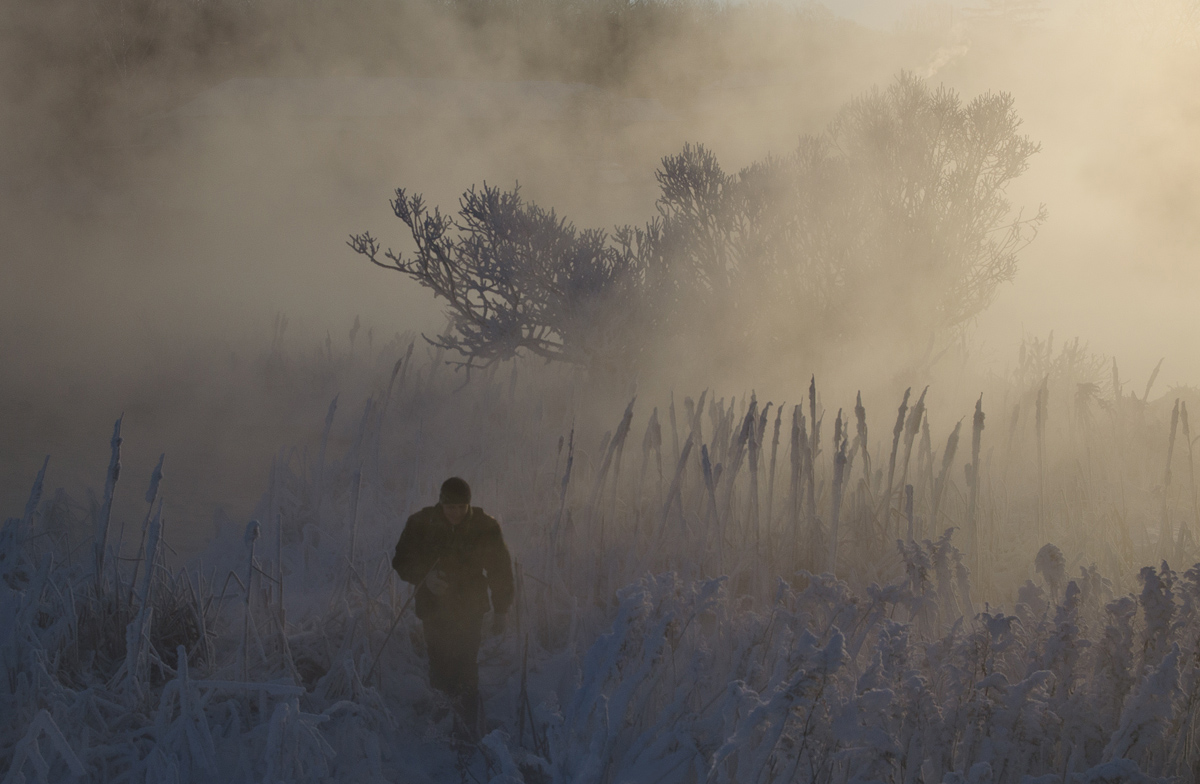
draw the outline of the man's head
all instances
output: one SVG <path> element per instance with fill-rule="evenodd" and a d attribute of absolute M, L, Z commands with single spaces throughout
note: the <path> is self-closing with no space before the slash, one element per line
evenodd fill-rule
<path fill-rule="evenodd" d="M 442 484 L 440 492 L 439 502 L 447 519 L 452 525 L 456 525 L 464 519 L 470 512 L 471 491 L 467 482 L 459 477 L 451 477 Z"/>

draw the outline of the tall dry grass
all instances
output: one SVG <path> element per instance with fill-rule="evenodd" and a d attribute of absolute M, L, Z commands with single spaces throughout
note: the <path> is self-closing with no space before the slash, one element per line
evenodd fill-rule
<path fill-rule="evenodd" d="M 55 780 L 80 771 L 118 781 L 176 775 L 195 781 L 412 775 L 416 759 L 425 775 L 510 776 L 532 781 L 840 780 L 847 775 L 902 781 L 950 772 L 1001 781 L 1066 769 L 1081 774 L 1113 765 L 1156 775 L 1186 775 L 1195 760 L 1190 710 L 1198 671 L 1180 654 L 1200 633 L 1194 613 L 1196 573 L 1141 565 L 1195 560 L 1190 482 L 1162 483 L 1161 450 L 1170 443 L 1170 411 L 1120 388 L 1082 393 L 1078 374 L 1027 367 L 975 400 L 968 454 L 958 411 L 943 415 L 928 393 L 905 394 L 891 431 L 871 427 L 874 408 L 858 397 L 837 416 L 814 378 L 792 406 L 716 392 L 667 397 L 664 417 L 639 397 L 619 404 L 591 402 L 586 376 L 519 362 L 465 378 L 395 343 L 369 354 L 366 388 L 345 391 L 331 403 L 315 443 L 278 453 L 254 522 L 231 521 L 186 565 L 164 555 L 170 535 L 170 481 L 153 472 L 138 546 L 102 500 L 73 528 L 93 531 L 84 559 L 66 548 L 63 495 L 44 498 L 40 473 L 23 516 L 6 523 L 3 549 L 3 758 L 11 770 Z M 455 748 L 428 719 L 438 698 L 425 686 L 419 626 L 388 561 L 406 514 L 430 502 L 449 473 L 469 477 L 479 503 L 500 517 L 516 560 L 518 594 L 511 637 L 487 644 L 481 659 L 491 733 L 481 750 Z M 104 498 L 124 491 L 117 423 Z M 983 427 L 992 398 L 1008 432 Z M 1176 449 L 1171 470 L 1186 470 Z"/>

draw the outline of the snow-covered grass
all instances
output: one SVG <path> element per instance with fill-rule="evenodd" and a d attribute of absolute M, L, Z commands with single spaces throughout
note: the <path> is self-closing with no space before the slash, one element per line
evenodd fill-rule
<path fill-rule="evenodd" d="M 219 529 L 205 550 L 184 561 L 170 557 L 169 485 L 155 469 L 141 520 L 112 520 L 112 497 L 136 481 L 120 473 L 120 422 L 115 429 L 103 500 L 92 506 L 87 558 L 69 546 L 61 492 L 43 500 L 46 469 L 36 477 L 24 514 L 5 523 L 0 546 L 0 781 L 157 781 L 902 782 L 1142 781 L 1173 776 L 1194 781 L 1200 638 L 1200 568 L 1172 570 L 1196 559 L 1186 406 L 1168 419 L 1114 380 L 1108 394 L 1078 392 L 1079 379 L 1045 373 L 1025 386 L 1013 380 L 996 413 L 936 412 L 940 422 L 966 415 L 937 452 L 923 393 L 877 419 L 861 404 L 825 409 L 816 383 L 800 392 L 803 406 L 778 406 L 753 397 L 670 396 L 656 408 L 636 398 L 599 428 L 573 375 L 522 364 L 464 377 L 411 354 L 379 366 L 374 385 L 347 416 L 348 393 L 332 401 L 318 444 L 279 452 L 255 519 Z M 470 478 L 478 502 L 500 517 L 517 564 L 518 597 L 509 636 L 485 642 L 480 664 L 489 733 L 477 747 L 451 741 L 447 708 L 426 684 L 419 625 L 388 561 L 404 518 L 430 501 L 450 473 Z M 1179 427 L 1188 446 L 1174 453 L 1176 480 L 1163 482 L 1164 450 Z"/>

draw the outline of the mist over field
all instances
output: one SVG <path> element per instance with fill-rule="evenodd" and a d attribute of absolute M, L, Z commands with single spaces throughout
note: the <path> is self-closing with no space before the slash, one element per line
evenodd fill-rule
<path fill-rule="evenodd" d="M 312 409 L 285 413 L 239 382 L 223 382 L 235 356 L 248 362 L 269 347 L 274 314 L 288 315 L 287 347 L 296 354 L 317 351 L 327 332 L 341 347 L 356 316 L 382 336 L 441 328 L 438 305 L 417 287 L 360 263 L 345 252 L 344 237 L 367 226 L 401 248 L 404 239 L 385 202 L 393 187 L 404 187 L 449 210 L 472 184 L 521 185 L 524 194 L 586 228 L 641 221 L 653 213 L 657 161 L 689 141 L 705 143 L 731 172 L 820 129 L 844 101 L 906 69 L 971 97 L 987 90 L 1011 92 L 1025 132 L 1043 147 L 1009 192 L 1015 206 L 1048 205 L 1051 218 L 1020 259 L 1020 273 L 969 333 L 973 356 L 1001 369 L 1013 361 L 1021 335 L 1079 337 L 1144 379 L 1163 356 L 1162 384 L 1192 383 L 1194 367 L 1188 344 L 1195 279 L 1195 98 L 1188 89 L 1196 68 L 1194 13 L 1185 3 L 1011 4 L 1006 15 L 938 4 L 663 8 L 639 5 L 600 32 L 605 7 L 588 5 L 574 23 L 529 4 L 509 10 L 369 3 L 341 5 L 113 3 L 81 11 L 68 2 L 6 9 L 4 254 L 9 271 L 3 305 L 6 440 L 5 499 L 16 505 L 39 454 L 52 453 L 71 484 L 92 481 L 108 421 L 128 408 L 132 459 L 147 468 L 162 449 L 183 461 L 181 481 L 203 495 L 207 481 L 191 483 L 188 453 L 208 452 L 194 466 L 261 478 L 262 461 Z M 216 434 L 240 432 L 230 421 L 264 418 L 282 428 L 235 458 Z M 244 513 L 251 494 L 226 482 L 202 504 L 230 503 Z M 845 352 L 855 386 L 875 363 L 870 345 Z M 567 85 L 571 89 L 521 90 L 521 79 Z M 153 400 L 161 416 L 132 407 Z M 227 396 L 224 410 L 203 394 Z"/>
<path fill-rule="evenodd" d="M 270 345 L 273 315 L 287 314 L 291 352 L 316 352 L 328 332 L 341 347 L 356 316 L 382 336 L 441 328 L 438 304 L 415 286 L 359 263 L 345 252 L 344 237 L 367 226 L 401 248 L 404 239 L 385 202 L 393 187 L 405 187 L 448 209 L 473 184 L 521 185 L 524 194 L 586 228 L 641 221 L 653 213 L 657 161 L 690 140 L 708 145 L 731 172 L 822 127 L 841 103 L 906 69 L 970 96 L 989 90 L 1011 92 L 1025 132 L 1043 147 L 1010 191 L 1015 206 L 1048 205 L 1051 219 L 1020 259 L 1020 272 L 969 334 L 974 356 L 1001 368 L 1013 361 L 1021 335 L 1080 337 L 1142 378 L 1165 356 L 1162 382 L 1191 383 L 1193 367 L 1188 341 L 1195 276 L 1195 100 L 1188 88 L 1196 68 L 1194 19 L 1186 3 L 1012 4 L 1006 15 L 937 4 L 664 8 L 637 6 L 600 33 L 605 7 L 588 5 L 575 23 L 528 4 L 510 11 L 366 2 L 350 5 L 112 3 L 85 12 L 63 2 L 7 9 L 4 252 L 9 273 L 3 304 L 6 415 L 5 499 L 15 505 L 39 454 L 53 453 L 74 484 L 103 453 L 100 433 L 127 408 L 136 463 L 147 468 L 159 452 L 206 452 L 260 479 L 263 460 L 311 410 L 284 413 L 239 382 L 222 383 L 235 356 L 248 362 Z M 231 417 L 279 419 L 281 428 L 243 464 L 214 434 L 239 432 Z M 869 345 L 844 352 L 857 386 L 875 362 Z M 246 507 L 247 491 L 202 500 Z M 224 386 L 227 401 L 223 410 L 199 390 Z M 551 82 L 571 89 L 521 90 L 521 80 Z M 154 399 L 161 418 L 133 407 Z M 184 407 L 176 417 L 164 402 L 172 396 Z"/>
<path fill-rule="evenodd" d="M 1018 782 L 1020 776 L 1194 776 L 1198 670 L 1180 658 L 1200 636 L 1199 509 L 1187 407 L 1200 412 L 1200 365 L 1194 344 L 1200 288 L 1200 8 L 1191 0 L 755 3 L 564 1 L 19 0 L 0 9 L 0 501 L 15 533 L 0 540 L 0 578 L 14 619 L 9 672 L 34 673 L 2 696 L 15 706 L 0 761 L 35 750 L 42 714 L 74 743 L 91 718 L 80 694 L 89 683 L 160 729 L 153 752 L 135 732 L 99 750 L 51 758 L 52 781 L 85 766 L 96 780 L 192 770 L 193 780 L 346 777 L 417 781 L 469 768 L 493 781 L 894 780 Z M 943 303 L 911 268 L 872 275 L 837 327 L 776 297 L 703 312 L 690 325 L 699 342 L 647 333 L 635 367 L 575 367 L 526 355 L 467 373 L 425 339 L 447 331 L 446 305 L 407 276 L 373 267 L 346 242 L 362 231 L 409 255 L 413 237 L 388 204 L 398 187 L 453 215 L 469 188 L 510 188 L 582 229 L 644 225 L 658 214 L 663 159 L 702 144 L 729 174 L 793 153 L 800 138 L 822 135 L 850 102 L 905 76 L 972 98 L 1004 92 L 1035 151 L 1003 190 L 1011 220 L 1047 217 L 1017 244 L 1015 273 L 965 322 L 924 330 Z M 526 580 L 518 631 L 483 664 L 489 711 L 505 734 L 472 762 L 419 728 L 428 696 L 414 618 L 391 619 L 408 595 L 384 562 L 407 515 L 432 502 L 448 474 L 467 476 L 481 505 L 499 516 Z M 878 739 L 915 738 L 924 700 L 937 702 L 944 728 L 981 725 L 941 747 L 931 730 L 903 754 Z M 148 695 L 185 694 L 189 659 L 212 705 L 153 712 Z M 162 524 L 161 573 L 134 590 L 152 518 Z M 979 739 L 1016 731 L 1023 720 L 1050 739 L 1036 749 Z M 79 579 L 97 609 L 77 609 L 42 585 Z M 116 603 L 106 604 L 107 578 L 79 577 L 107 542 Z M 263 687 L 259 714 L 220 691 L 235 681 Z M 250 519 L 262 520 L 261 572 L 245 573 Z M 805 752 L 794 716 L 834 728 Z M 144 492 L 164 453 L 161 507 Z M 111 474 L 113 424 L 120 416 L 120 480 Z M 202 752 L 181 728 L 186 717 L 209 734 Z M 664 649 L 693 669 L 662 675 Z M 863 719 L 889 688 L 888 719 Z M 133 631 L 161 617 L 130 660 Z M 279 749 L 320 735 L 309 756 Z M 67 637 L 99 640 L 90 660 Z M 33 610 L 74 624 L 39 628 Z M 903 691 L 907 671 L 931 691 Z M 830 687 L 817 697 L 797 671 Z M 239 720 L 259 734 L 235 742 Z"/>

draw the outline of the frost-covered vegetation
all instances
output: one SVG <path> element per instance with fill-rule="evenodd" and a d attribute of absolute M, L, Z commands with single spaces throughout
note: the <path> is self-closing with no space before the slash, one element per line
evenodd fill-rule
<path fill-rule="evenodd" d="M 54 462 L 35 478 L 27 506 L 0 536 L 0 763 L 6 781 L 421 781 L 564 782 L 815 781 L 961 782 L 1194 780 L 1196 700 L 1200 694 L 1200 569 L 1196 561 L 1196 496 L 1186 401 L 1160 408 L 1079 347 L 1033 341 L 1024 347 L 1018 372 L 988 388 L 996 407 L 940 412 L 919 389 L 890 402 L 828 401 L 817 384 L 795 390 L 800 405 L 707 393 L 617 405 L 597 422 L 585 379 L 567 370 L 510 364 L 464 379 L 435 358 L 375 352 L 372 388 L 334 399 L 319 443 L 279 453 L 255 519 L 219 529 L 205 551 L 188 558 L 171 555 L 170 478 L 122 475 L 118 421 L 103 493 L 86 513 L 46 483 Z M 478 502 L 501 518 L 517 563 L 518 596 L 510 635 L 486 643 L 480 659 L 489 733 L 478 746 L 451 742 L 448 710 L 426 684 L 418 623 L 388 562 L 401 524 L 451 472 L 471 478 Z M 116 519 L 110 512 L 116 493 L 141 493 L 148 483 L 142 519 Z"/>

